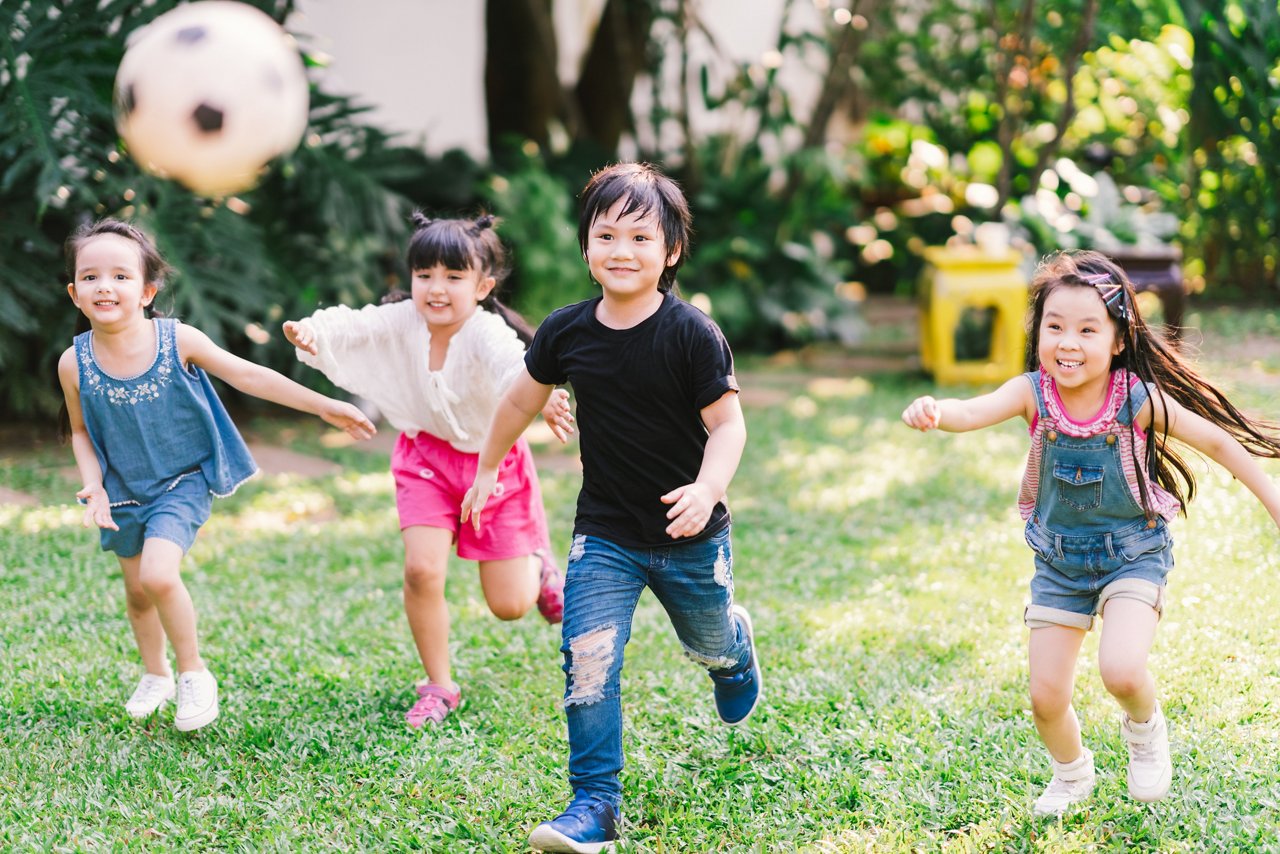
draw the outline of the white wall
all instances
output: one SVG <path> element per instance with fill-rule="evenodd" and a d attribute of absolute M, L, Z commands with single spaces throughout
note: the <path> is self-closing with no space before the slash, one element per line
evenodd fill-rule
<path fill-rule="evenodd" d="M 313 72 L 327 92 L 352 96 L 372 107 L 371 121 L 384 129 L 405 134 L 405 139 L 435 154 L 456 146 L 481 159 L 488 155 L 484 105 L 484 0 L 298 0 L 295 13 L 286 24 L 306 48 L 329 56 L 328 66 Z M 697 10 L 722 51 L 736 61 L 756 61 L 776 44 L 783 0 L 701 0 Z M 554 7 L 562 79 L 573 80 L 604 0 L 556 0 Z M 817 86 L 814 71 L 802 67 L 784 68 L 785 85 L 802 105 L 812 98 Z M 650 99 L 646 84 L 637 87 L 635 106 L 643 110 Z M 812 6 L 800 4 L 799 16 L 811 23 L 817 15 Z M 695 115 L 695 126 L 706 127 L 705 118 Z M 694 46 L 709 56 L 710 48 Z"/>

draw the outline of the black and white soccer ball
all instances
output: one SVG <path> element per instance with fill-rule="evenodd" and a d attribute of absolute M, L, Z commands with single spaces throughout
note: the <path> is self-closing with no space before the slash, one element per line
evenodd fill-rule
<path fill-rule="evenodd" d="M 219 197 L 254 187 L 269 161 L 296 148 L 306 127 L 309 103 L 308 84 L 300 54 L 292 37 L 264 12 L 236 0 L 202 0 L 177 7 L 132 34 L 117 72 L 114 97 L 117 128 L 130 154 L 146 171 L 177 180 L 201 195 Z"/>

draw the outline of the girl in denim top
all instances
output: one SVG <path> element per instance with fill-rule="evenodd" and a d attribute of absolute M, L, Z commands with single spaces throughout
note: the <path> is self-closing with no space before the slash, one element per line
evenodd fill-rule
<path fill-rule="evenodd" d="M 355 406 L 315 393 L 277 373 L 225 352 L 200 331 L 168 318 L 153 317 L 152 304 L 169 269 L 149 238 L 134 226 L 108 218 L 81 228 L 67 240 L 68 294 L 91 325 L 61 356 L 57 370 L 65 397 L 71 446 L 84 486 L 76 495 L 85 504 L 84 525 L 99 527 L 102 549 L 116 553 L 123 571 L 128 615 L 146 672 L 125 707 L 133 717 L 148 717 L 177 694 L 175 726 L 184 731 L 202 728 L 218 716 L 217 684 L 198 652 L 194 606 L 180 575 L 180 561 L 211 512 L 212 497 L 229 495 L 258 469 L 211 385 L 206 370 L 245 393 L 318 415 L 357 438 L 373 436 L 374 426 Z M 173 646 L 178 668 L 176 686 L 165 653 L 166 637 Z"/>
<path fill-rule="evenodd" d="M 1128 789 L 1135 799 L 1154 802 L 1166 796 L 1172 777 L 1167 728 L 1146 663 L 1162 610 L 1167 573 L 1174 567 L 1168 525 L 1195 493 L 1195 480 L 1190 468 L 1169 443 L 1170 437 L 1212 458 L 1248 486 L 1280 527 L 1280 492 L 1252 457 L 1280 458 L 1280 436 L 1275 425 L 1245 416 L 1145 325 L 1137 310 L 1133 288 L 1122 270 L 1099 252 L 1070 252 L 1052 256 L 1041 265 L 1033 279 L 1026 372 L 993 392 L 969 400 L 918 398 L 903 412 L 903 420 L 914 429 L 959 432 L 980 429 L 1019 415 L 1029 421 L 1032 445 L 1018 501 L 1036 566 L 1024 619 L 1030 631 L 1029 663 L 1032 706 L 1036 727 L 1050 754 L 1053 777 L 1032 810 L 1038 815 L 1059 815 L 1092 793 L 1095 777 L 1092 753 L 1085 748 L 1071 701 L 1075 663 L 1084 638 L 1098 615 L 1104 619 L 1098 663 L 1105 687 L 1121 705 L 1120 730 L 1129 750 Z"/>

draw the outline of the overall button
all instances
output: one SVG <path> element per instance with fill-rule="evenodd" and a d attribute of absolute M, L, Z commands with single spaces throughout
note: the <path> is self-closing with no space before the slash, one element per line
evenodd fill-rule
<path fill-rule="evenodd" d="M 1052 442 L 1056 442 L 1058 435 L 1056 431 L 1050 430 L 1047 434 L 1048 441 Z"/>
<path fill-rule="evenodd" d="M 1108 434 L 1106 438 L 1106 444 L 1111 445 L 1115 444 L 1116 440 L 1116 436 L 1113 434 Z"/>

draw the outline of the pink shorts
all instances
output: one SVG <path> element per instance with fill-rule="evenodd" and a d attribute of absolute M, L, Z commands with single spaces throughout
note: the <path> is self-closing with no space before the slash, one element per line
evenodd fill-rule
<path fill-rule="evenodd" d="M 525 439 L 521 437 L 500 464 L 497 484 L 483 511 L 481 532 L 477 535 L 470 521 L 463 526 L 460 522 L 461 503 L 475 476 L 479 454 L 460 452 L 446 441 L 422 431 L 412 439 L 402 432 L 390 459 L 396 486 L 396 500 L 401 530 L 415 525 L 451 530 L 459 558 L 478 561 L 501 560 L 528 555 L 550 545 L 539 483 L 531 452 Z"/>

